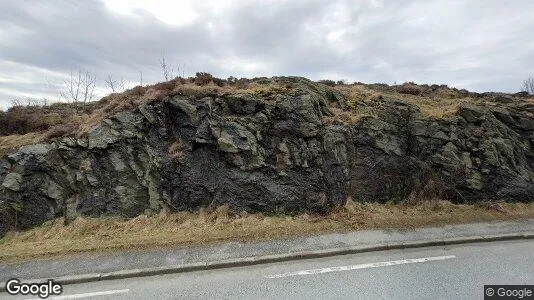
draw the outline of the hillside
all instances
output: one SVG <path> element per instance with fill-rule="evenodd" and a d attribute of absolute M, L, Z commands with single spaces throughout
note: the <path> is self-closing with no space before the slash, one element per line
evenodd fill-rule
<path fill-rule="evenodd" d="M 437 197 L 459 203 L 496 200 L 531 201 L 534 197 L 534 99 L 525 94 L 473 93 L 444 86 L 407 84 L 396 86 L 383 85 L 318 83 L 297 76 L 224 81 L 205 76 L 175 80 L 111 95 L 89 105 L 57 104 L 46 107 L 18 107 L 0 115 L 0 228 L 0 235 L 11 229 L 27 229 L 59 216 L 71 220 L 79 216 L 117 215 L 129 217 L 166 211 L 193 210 L 213 204 L 226 204 L 245 211 L 275 214 L 305 212 L 326 213 L 348 200 L 385 202 Z"/>

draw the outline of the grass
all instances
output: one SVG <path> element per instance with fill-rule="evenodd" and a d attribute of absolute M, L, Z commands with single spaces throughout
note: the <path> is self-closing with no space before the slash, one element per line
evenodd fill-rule
<path fill-rule="evenodd" d="M 441 119 L 456 114 L 461 103 L 476 103 L 480 101 L 466 96 L 465 98 L 455 94 L 448 95 L 446 92 L 454 93 L 448 89 L 438 91 L 431 94 L 423 94 L 417 95 L 402 93 L 397 89 L 378 91 L 374 90 L 367 85 L 357 84 L 352 85 L 343 85 L 334 87 L 339 91 L 347 98 L 349 109 L 339 116 L 346 118 L 343 114 L 349 113 L 357 116 L 364 114 L 372 114 L 374 103 L 378 103 L 384 99 L 393 99 L 397 101 L 402 101 L 417 106 L 420 110 L 422 117 L 436 119 Z"/>
<path fill-rule="evenodd" d="M 32 144 L 36 144 L 41 142 L 45 140 L 46 134 L 42 132 L 34 132 L 25 134 L 21 135 L 0 136 L 0 158 L 4 155 L 12 152 L 20 148 L 20 147 Z"/>
<path fill-rule="evenodd" d="M 453 204 L 447 201 L 434 200 L 408 204 L 355 203 L 350 201 L 327 216 L 301 215 L 291 217 L 287 216 L 266 216 L 259 214 L 235 213 L 227 205 L 194 213 L 190 212 L 166 213 L 151 217 L 142 216 L 128 220 L 116 218 L 79 218 L 67 226 L 62 219 L 50 221 L 39 227 L 23 232 L 10 232 L 0 240 L 0 262 L 11 262 L 39 258 L 68 255 L 79 253 L 122 250 L 127 249 L 145 249 L 209 244 L 224 241 L 240 241 L 247 242 L 299 236 L 369 229 L 411 228 L 475 222 L 534 218 L 534 203 L 490 203 L 474 205 Z"/>

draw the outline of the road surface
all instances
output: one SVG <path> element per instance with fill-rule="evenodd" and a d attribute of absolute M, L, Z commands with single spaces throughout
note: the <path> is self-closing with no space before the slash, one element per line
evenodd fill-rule
<path fill-rule="evenodd" d="M 262 265 L 185 273 L 68 285 L 64 286 L 64 293 L 56 299 L 235 299 L 483 299 L 483 284 L 534 284 L 534 240 L 457 245 L 453 246 L 384 251 Z M 1 293 L 0 299 L 27 299 L 36 297 L 16 297 Z"/>

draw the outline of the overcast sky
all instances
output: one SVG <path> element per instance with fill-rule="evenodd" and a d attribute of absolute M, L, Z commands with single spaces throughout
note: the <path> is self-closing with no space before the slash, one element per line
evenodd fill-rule
<path fill-rule="evenodd" d="M 163 55 L 169 63 L 189 77 L 198 71 L 205 71 L 224 78 L 231 76 L 240 77 L 296 75 L 310 78 L 389 83 L 409 81 L 444 84 L 476 91 L 518 91 L 522 80 L 534 73 L 534 1 L 468 0 L 359 1 L 331 0 L 209 0 L 205 1 L 113 0 L 76 1 L 64 0 L 0 0 L 0 107 L 8 107 L 11 99 L 29 97 L 57 99 L 61 83 L 69 72 L 84 69 L 95 73 L 98 78 L 100 96 L 105 95 L 104 80 L 108 74 L 138 83 L 142 71 L 144 84 L 162 81 L 159 60 Z"/>

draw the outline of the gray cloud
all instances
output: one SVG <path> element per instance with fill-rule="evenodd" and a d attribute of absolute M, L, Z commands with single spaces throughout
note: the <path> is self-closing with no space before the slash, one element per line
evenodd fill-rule
<path fill-rule="evenodd" d="M 399 82 L 442 83 L 477 91 L 517 91 L 522 80 L 534 72 L 534 43 L 531 38 L 534 27 L 530 14 L 534 9 L 534 2 L 527 0 L 509 2 L 481 0 L 465 1 L 455 0 L 373 1 L 323 0 L 231 1 L 223 8 L 213 6 L 217 1 L 194 1 L 191 6 L 192 21 L 177 25 L 166 24 L 149 11 L 138 8 L 127 15 L 113 11 L 101 1 L 26 0 L 28 1 L 0 1 L 0 106 L 5 108 L 13 97 L 48 97 L 56 100 L 61 83 L 70 71 L 82 68 L 96 73 L 102 86 L 108 73 L 137 82 L 142 70 L 145 83 L 162 80 L 157 60 L 163 55 L 188 75 L 198 71 L 207 71 L 219 76 L 253 76 L 298 75 L 317 79 L 326 78 L 368 82 Z"/>

